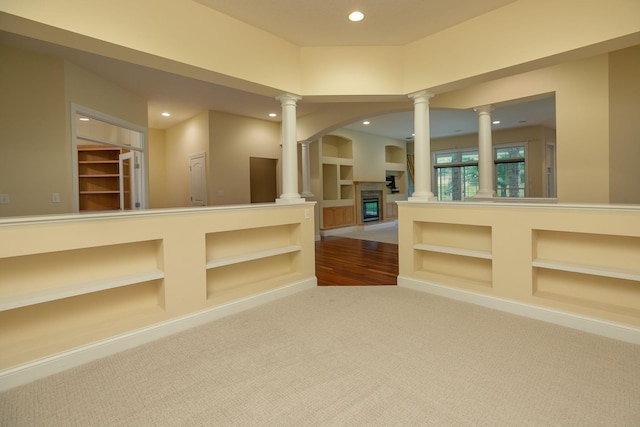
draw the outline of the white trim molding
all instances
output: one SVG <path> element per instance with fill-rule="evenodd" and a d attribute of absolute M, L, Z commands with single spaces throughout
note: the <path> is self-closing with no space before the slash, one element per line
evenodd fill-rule
<path fill-rule="evenodd" d="M 20 365 L 5 369 L 0 371 L 0 392 L 64 371 L 98 359 L 154 341 L 230 315 L 238 313 L 307 289 L 317 287 L 317 281 L 316 276 L 271 290 L 207 309 L 146 327 L 49 356 Z"/>
<path fill-rule="evenodd" d="M 485 307 L 550 323 L 602 336 L 635 344 L 640 344 L 640 328 L 633 327 L 590 317 L 506 299 L 450 287 L 402 276 L 398 276 L 397 282 L 398 286 Z"/>

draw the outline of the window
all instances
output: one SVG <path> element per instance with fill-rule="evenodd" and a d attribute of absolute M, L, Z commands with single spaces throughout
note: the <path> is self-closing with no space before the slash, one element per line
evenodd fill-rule
<path fill-rule="evenodd" d="M 472 197 L 478 190 L 478 154 L 477 150 L 461 151 L 434 153 L 434 162 L 436 190 L 433 192 L 438 196 L 438 200 L 462 200 L 467 197 Z"/>
<path fill-rule="evenodd" d="M 433 182 L 433 191 L 441 201 L 463 200 L 476 194 L 479 188 L 478 165 L 478 149 L 437 152 L 433 154 L 434 177 Z M 525 183 L 526 143 L 505 145 L 494 146 L 494 155 L 496 191 L 496 197 L 526 197 Z"/>
<path fill-rule="evenodd" d="M 513 145 L 494 147 L 494 157 L 496 176 L 496 197 L 525 197 L 526 193 L 525 182 L 526 184 L 525 173 L 526 149 L 525 144 Z"/>

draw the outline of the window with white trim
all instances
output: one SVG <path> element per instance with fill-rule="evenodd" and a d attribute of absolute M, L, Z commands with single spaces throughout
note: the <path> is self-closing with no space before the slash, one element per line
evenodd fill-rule
<path fill-rule="evenodd" d="M 478 165 L 478 150 L 474 149 L 454 150 L 437 152 L 433 153 L 433 191 L 440 201 L 462 200 L 475 195 L 479 188 Z M 519 144 L 496 145 L 493 150 L 494 154 L 496 193 L 496 197 L 526 197 L 526 143 L 517 143 Z"/>
<path fill-rule="evenodd" d="M 496 197 L 526 197 L 526 144 L 522 143 L 518 144 L 504 145 L 494 147 L 495 178 L 496 188 Z"/>

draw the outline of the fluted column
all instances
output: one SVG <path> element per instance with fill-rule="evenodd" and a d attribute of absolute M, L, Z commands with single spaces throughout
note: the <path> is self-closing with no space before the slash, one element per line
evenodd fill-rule
<path fill-rule="evenodd" d="M 297 145 L 296 118 L 296 103 L 302 97 L 286 93 L 275 98 L 280 101 L 282 106 L 282 129 L 281 133 L 282 149 L 282 187 L 283 191 L 275 203 L 300 203 L 305 201 L 298 192 Z"/>
<path fill-rule="evenodd" d="M 478 151 L 479 157 L 478 162 L 479 184 L 479 189 L 473 198 L 490 198 L 494 197 L 495 193 L 493 181 L 493 167 L 491 116 L 490 114 L 493 109 L 490 105 L 480 106 L 474 109 L 478 114 Z"/>
<path fill-rule="evenodd" d="M 431 190 L 431 161 L 430 138 L 429 109 L 429 99 L 435 95 L 431 93 L 423 90 L 415 93 L 409 94 L 408 97 L 414 100 L 414 191 L 408 201 L 415 202 L 435 201 L 437 199 Z"/>
<path fill-rule="evenodd" d="M 310 190 L 310 166 L 309 149 L 309 145 L 312 141 L 300 141 L 301 149 L 302 176 L 302 191 L 301 196 L 306 198 L 307 197 L 314 197 L 314 194 Z"/>

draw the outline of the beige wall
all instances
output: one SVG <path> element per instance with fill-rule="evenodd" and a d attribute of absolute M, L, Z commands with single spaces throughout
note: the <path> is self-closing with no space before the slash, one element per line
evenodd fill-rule
<path fill-rule="evenodd" d="M 149 129 L 148 138 L 148 147 L 149 183 L 149 208 L 162 208 L 169 207 L 168 200 L 168 196 L 166 170 L 166 134 L 164 130 L 154 129 Z"/>
<path fill-rule="evenodd" d="M 385 47 L 385 61 L 380 61 L 379 49 L 353 46 L 332 48 L 298 47 L 273 35 L 226 16 L 191 0 L 166 1 L 160 8 L 154 0 L 138 0 L 135 8 L 126 0 L 87 4 L 81 0 L 59 0 L 52 9 L 47 0 L 4 0 L 2 26 L 10 31 L 70 46 L 80 46 L 98 53 L 214 82 L 256 89 L 271 95 L 284 91 L 307 95 L 345 95 L 404 94 L 418 90 L 462 83 L 481 75 L 488 78 L 557 63 L 577 55 L 604 53 L 613 44 L 630 46 L 637 43 L 640 32 L 640 3 L 634 0 L 573 0 L 569 1 L 537 0 L 520 0 L 404 46 Z M 357 76 L 356 85 L 345 91 L 346 83 L 342 76 Z"/>
<path fill-rule="evenodd" d="M 0 45 L 0 54 L 3 64 L 0 80 L 2 123 L 0 127 L 0 158 L 3 163 L 0 169 L 0 193 L 10 195 L 9 205 L 0 205 L 0 216 L 15 216 L 72 212 L 74 207 L 71 131 L 71 104 L 77 104 L 140 126 L 146 127 L 147 109 L 146 100 L 122 89 L 116 85 L 69 62 Z M 52 193 L 60 193 L 60 203 L 52 203 Z"/>
<path fill-rule="evenodd" d="M 2 121 L 0 128 L 0 193 L 9 195 L 10 201 L 9 205 L 0 205 L 0 216 L 10 216 L 70 212 L 73 206 L 71 174 L 71 153 L 68 129 L 68 111 L 65 107 L 64 80 L 64 63 L 60 60 L 13 49 L 0 45 L 0 55 L 2 62 L 0 69 L 0 91 L 1 95 L 0 114 Z M 51 192 L 61 193 L 61 203 L 51 203 Z"/>
<path fill-rule="evenodd" d="M 210 164 L 209 139 L 209 123 L 208 112 L 205 111 L 177 125 L 166 130 L 165 143 L 165 174 L 167 194 L 167 203 L 169 207 L 185 207 L 190 206 L 189 171 L 189 160 L 190 156 L 201 153 L 205 153 L 207 164 Z"/>
<path fill-rule="evenodd" d="M 208 193 L 210 205 L 242 204 L 251 202 L 250 191 L 250 157 L 258 157 L 274 159 L 280 159 L 281 155 L 280 142 L 280 127 L 278 123 L 211 111 L 209 113 L 210 127 L 209 144 L 211 155 L 209 171 L 210 172 Z"/>
<path fill-rule="evenodd" d="M 332 132 L 331 135 L 336 135 L 351 140 L 353 149 L 353 181 L 372 182 L 384 182 L 386 178 L 385 146 L 394 146 L 399 147 L 406 151 L 406 142 L 385 137 L 350 130 L 345 128 Z"/>
<path fill-rule="evenodd" d="M 640 169 L 639 165 L 640 157 L 640 77 L 640 45 L 632 48 L 614 52 L 609 55 L 610 91 L 610 107 L 609 111 L 610 129 L 609 151 L 610 183 L 610 202 L 615 203 L 631 203 L 640 204 Z"/>
<path fill-rule="evenodd" d="M 260 120 L 212 111 L 204 111 L 193 117 L 165 131 L 164 143 L 162 131 L 155 131 L 150 134 L 150 145 L 157 148 L 154 153 L 156 161 L 151 166 L 151 180 L 150 187 L 165 185 L 166 206 L 173 207 L 189 206 L 189 157 L 198 153 L 206 152 L 207 170 L 207 190 L 208 206 L 251 203 L 250 190 L 250 157 L 280 159 L 280 133 L 279 124 L 264 120 Z M 164 165 L 159 167 L 160 151 L 164 145 Z M 157 182 L 162 181 L 162 175 L 152 168 L 164 167 L 164 184 Z M 152 198 L 157 202 L 158 196 L 157 191 Z"/>

